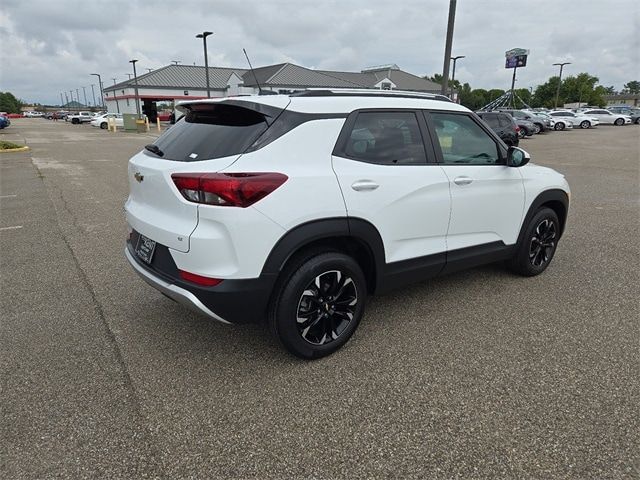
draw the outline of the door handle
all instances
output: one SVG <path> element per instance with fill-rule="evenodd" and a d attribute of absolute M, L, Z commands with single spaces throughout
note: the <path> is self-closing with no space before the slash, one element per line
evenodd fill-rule
<path fill-rule="evenodd" d="M 473 179 L 465 176 L 455 177 L 454 182 L 455 184 L 460 186 L 467 185 L 471 184 L 473 181 Z"/>
<path fill-rule="evenodd" d="M 378 184 L 372 181 L 368 180 L 360 180 L 355 182 L 351 185 L 351 186 L 353 190 L 358 191 L 369 191 L 377 189 L 379 186 Z"/>

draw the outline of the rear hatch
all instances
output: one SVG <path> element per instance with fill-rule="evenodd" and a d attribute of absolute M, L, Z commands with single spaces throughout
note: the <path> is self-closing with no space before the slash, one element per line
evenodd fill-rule
<path fill-rule="evenodd" d="M 185 199 L 174 184 L 171 175 L 175 173 L 213 173 L 221 171 L 235 162 L 269 127 L 289 103 L 288 97 L 268 97 L 268 104 L 242 100 L 206 101 L 184 103 L 179 106 L 185 113 L 184 117 L 171 127 L 153 143 L 130 159 L 128 170 L 130 193 L 125 208 L 128 221 L 131 227 L 143 235 L 171 248 L 183 252 L 189 252 L 189 237 L 198 225 L 198 204 Z"/>

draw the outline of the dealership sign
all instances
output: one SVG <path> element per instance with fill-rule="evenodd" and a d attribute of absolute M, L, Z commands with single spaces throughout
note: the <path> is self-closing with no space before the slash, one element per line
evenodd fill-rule
<path fill-rule="evenodd" d="M 515 48 L 505 52 L 506 62 L 504 67 L 508 69 L 510 68 L 525 67 L 527 62 L 527 57 L 529 53 L 529 50 L 519 48 Z"/>

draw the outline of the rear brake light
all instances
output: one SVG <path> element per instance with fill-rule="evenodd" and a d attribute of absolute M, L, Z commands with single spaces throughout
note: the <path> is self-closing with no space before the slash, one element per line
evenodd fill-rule
<path fill-rule="evenodd" d="M 179 270 L 179 274 L 182 279 L 199 285 L 206 286 L 215 286 L 221 283 L 224 280 L 215 278 L 201 276 L 196 274 L 185 271 Z"/>
<path fill-rule="evenodd" d="M 252 172 L 250 173 L 195 173 L 173 174 L 172 179 L 177 188 L 185 199 L 192 202 L 220 206 L 232 206 L 245 208 L 257 202 L 271 193 L 279 187 L 289 178 L 285 175 L 280 173 L 270 173 Z"/>
<path fill-rule="evenodd" d="M 516 125 L 515 127 L 515 131 L 517 134 L 520 130 L 520 127 Z"/>

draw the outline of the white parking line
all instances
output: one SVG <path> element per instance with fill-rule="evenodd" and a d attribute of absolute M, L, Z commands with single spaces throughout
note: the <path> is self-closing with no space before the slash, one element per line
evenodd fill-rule
<path fill-rule="evenodd" d="M 10 226 L 8 227 L 0 227 L 0 231 L 9 230 L 14 230 L 23 228 L 23 226 Z"/>
<path fill-rule="evenodd" d="M 0 195 L 0 199 L 7 198 L 14 198 L 18 196 L 14 194 L 15 195 Z"/>

